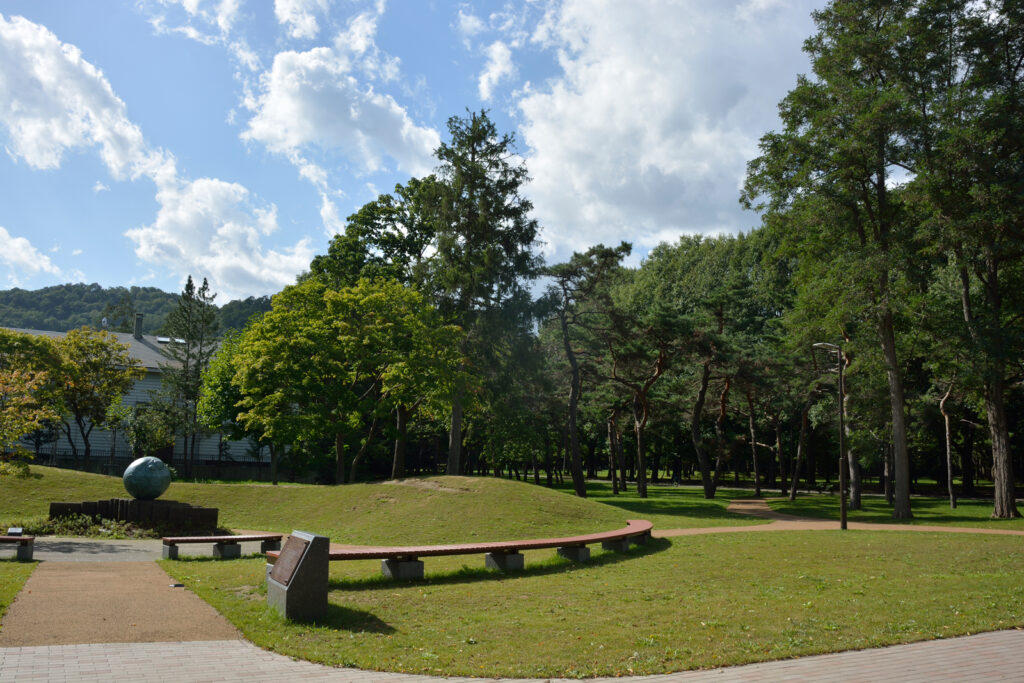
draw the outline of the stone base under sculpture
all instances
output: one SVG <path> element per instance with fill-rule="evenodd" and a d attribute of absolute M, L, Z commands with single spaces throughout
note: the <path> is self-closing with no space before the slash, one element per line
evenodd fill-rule
<path fill-rule="evenodd" d="M 218 509 L 192 506 L 186 503 L 168 500 L 140 500 L 132 498 L 115 498 L 101 501 L 74 503 L 51 502 L 49 516 L 52 519 L 75 514 L 84 514 L 96 519 L 100 518 L 121 521 L 175 527 L 187 527 L 199 529 L 217 529 Z"/>

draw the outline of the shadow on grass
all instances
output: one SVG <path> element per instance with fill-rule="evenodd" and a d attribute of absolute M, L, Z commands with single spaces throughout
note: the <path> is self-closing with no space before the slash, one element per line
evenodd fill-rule
<path fill-rule="evenodd" d="M 596 498 L 600 502 L 638 515 L 649 514 L 656 514 L 665 516 L 684 517 L 703 519 L 731 519 L 748 518 L 748 516 L 730 512 L 723 507 L 712 505 L 677 500 L 665 501 L 654 499 L 634 499 Z"/>
<path fill-rule="evenodd" d="M 360 591 L 393 588 L 397 585 L 447 585 L 495 581 L 517 577 L 540 576 L 561 574 L 588 568 L 612 565 L 665 550 L 672 545 L 670 540 L 656 538 L 641 546 L 631 547 L 627 553 L 605 552 L 584 563 L 578 564 L 557 556 L 550 559 L 531 564 L 522 570 L 513 572 L 504 572 L 483 567 L 475 568 L 464 567 L 455 571 L 429 573 L 422 579 L 402 580 L 379 576 L 357 579 L 330 579 L 328 586 L 329 590 L 346 591 Z"/>
<path fill-rule="evenodd" d="M 397 630 L 373 614 L 362 610 L 354 609 L 329 602 L 327 606 L 327 614 L 323 617 L 311 620 L 293 620 L 303 624 L 351 632 L 363 632 L 383 634 L 394 634 Z"/>
<path fill-rule="evenodd" d="M 957 510 L 949 509 L 947 500 L 925 500 L 911 499 L 911 505 L 914 517 L 911 521 L 893 519 L 891 508 L 874 500 L 865 501 L 865 506 L 860 510 L 850 510 L 850 520 L 855 522 L 900 525 L 917 525 L 972 524 L 991 522 L 997 523 L 1005 521 L 1010 522 L 1015 520 L 1002 520 L 990 516 L 992 502 L 982 500 L 961 501 Z M 823 519 L 831 519 L 837 516 L 839 503 L 837 497 L 829 497 L 819 500 L 799 500 L 795 503 L 783 502 L 769 504 L 772 509 L 779 512 L 808 518 Z"/>

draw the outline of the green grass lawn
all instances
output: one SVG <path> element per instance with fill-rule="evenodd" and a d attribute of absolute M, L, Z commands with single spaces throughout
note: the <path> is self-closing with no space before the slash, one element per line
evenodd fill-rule
<path fill-rule="evenodd" d="M 19 562 L 14 559 L 5 556 L 0 561 L 0 619 L 6 613 L 7 609 L 23 586 L 38 563 L 34 562 Z"/>
<path fill-rule="evenodd" d="M 991 500 L 968 499 L 958 501 L 957 509 L 950 509 L 948 498 L 915 496 L 910 500 L 914 517 L 911 524 L 1024 530 L 1024 518 L 1009 520 L 991 519 L 993 504 Z M 805 517 L 839 519 L 839 498 L 833 495 L 798 494 L 797 500 L 791 503 L 787 500 L 776 500 L 769 503 L 773 510 Z M 849 521 L 877 523 L 897 523 L 891 518 L 892 509 L 881 496 L 863 496 L 862 501 L 863 510 L 848 510 Z"/>
<path fill-rule="evenodd" d="M 575 567 L 542 550 L 528 555 L 524 573 L 504 575 L 483 571 L 483 557 L 425 558 L 427 578 L 413 583 L 380 580 L 378 562 L 332 562 L 328 617 L 315 624 L 287 623 L 266 607 L 262 560 L 162 562 L 163 567 L 223 613 L 255 644 L 288 655 L 332 665 L 433 674 L 526 677 L 645 674 L 736 664 L 952 636 L 1024 625 L 1024 538 L 916 533 L 824 531 L 726 534 L 657 540 L 649 547 L 621 555 L 596 551 L 590 564 Z"/>

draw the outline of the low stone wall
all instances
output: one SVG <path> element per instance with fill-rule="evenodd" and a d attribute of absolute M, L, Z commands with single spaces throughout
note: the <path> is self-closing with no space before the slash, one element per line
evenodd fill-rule
<path fill-rule="evenodd" d="M 141 500 L 130 498 L 115 498 L 107 500 L 77 503 L 51 502 L 49 515 L 51 519 L 74 514 L 84 514 L 97 519 L 101 518 L 145 524 L 149 523 L 180 527 L 211 529 L 217 528 L 218 516 L 218 509 L 193 506 L 182 502 L 166 500 Z"/>

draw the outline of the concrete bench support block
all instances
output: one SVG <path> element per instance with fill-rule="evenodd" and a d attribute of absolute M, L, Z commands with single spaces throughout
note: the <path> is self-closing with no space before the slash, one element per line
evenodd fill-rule
<path fill-rule="evenodd" d="M 651 541 L 652 537 L 649 531 L 642 534 L 633 537 L 629 540 L 638 545 L 646 545 Z"/>
<path fill-rule="evenodd" d="M 260 553 L 265 553 L 272 550 L 279 551 L 281 548 L 281 540 L 275 541 L 261 541 Z"/>
<path fill-rule="evenodd" d="M 162 547 L 162 559 L 171 559 L 176 560 L 180 557 L 178 555 L 179 549 L 177 545 L 170 545 L 164 544 Z"/>
<path fill-rule="evenodd" d="M 18 561 L 32 561 L 33 555 L 34 541 L 30 540 L 25 544 L 18 546 L 16 556 Z"/>
<path fill-rule="evenodd" d="M 495 569 L 506 572 L 513 571 L 520 571 L 524 569 L 524 556 L 520 553 L 487 553 L 485 557 L 485 566 L 489 569 Z"/>
<path fill-rule="evenodd" d="M 589 560 L 590 556 L 590 549 L 585 546 L 567 546 L 557 548 L 557 554 L 560 556 L 573 562 L 585 562 Z"/>
<path fill-rule="evenodd" d="M 215 543 L 213 550 L 213 556 L 225 559 L 241 558 L 241 544 L 237 543 Z"/>
<path fill-rule="evenodd" d="M 623 553 L 624 552 L 628 552 L 630 545 L 630 539 L 617 539 L 619 540 L 614 540 L 602 542 L 602 549 L 612 551 Z"/>
<path fill-rule="evenodd" d="M 404 580 L 413 579 L 422 579 L 424 576 L 424 566 L 422 561 L 413 560 L 384 559 L 382 562 L 382 572 L 385 577 Z"/>

